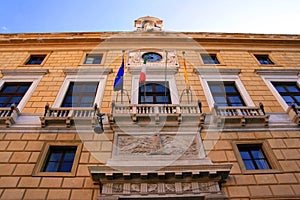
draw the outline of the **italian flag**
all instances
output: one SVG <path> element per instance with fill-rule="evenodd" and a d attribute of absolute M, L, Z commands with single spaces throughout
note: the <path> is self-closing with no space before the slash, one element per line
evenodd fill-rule
<path fill-rule="evenodd" d="M 146 61 L 148 60 L 144 59 L 144 61 L 141 71 L 140 76 L 139 83 L 144 83 L 146 80 Z"/>

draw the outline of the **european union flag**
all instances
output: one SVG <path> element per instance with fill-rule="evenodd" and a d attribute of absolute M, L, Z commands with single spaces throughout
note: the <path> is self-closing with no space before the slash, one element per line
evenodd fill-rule
<path fill-rule="evenodd" d="M 123 89 L 123 83 L 124 67 L 124 58 L 122 58 L 122 63 L 117 74 L 115 78 L 114 85 L 114 91 L 124 90 Z"/>

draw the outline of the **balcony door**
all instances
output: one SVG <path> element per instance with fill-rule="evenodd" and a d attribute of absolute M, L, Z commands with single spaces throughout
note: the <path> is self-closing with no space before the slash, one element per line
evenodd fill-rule
<path fill-rule="evenodd" d="M 140 84 L 139 87 L 138 103 L 141 104 L 171 104 L 171 97 L 170 93 L 169 84 L 168 82 L 147 82 Z"/>

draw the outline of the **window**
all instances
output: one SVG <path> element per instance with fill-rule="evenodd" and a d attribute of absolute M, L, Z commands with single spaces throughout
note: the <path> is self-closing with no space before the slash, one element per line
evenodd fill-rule
<path fill-rule="evenodd" d="M 203 64 L 220 64 L 220 63 L 217 57 L 217 54 L 201 54 L 201 59 L 202 57 Z"/>
<path fill-rule="evenodd" d="M 274 64 L 271 59 L 270 59 L 268 55 L 254 55 L 258 61 L 261 65 L 267 65 Z"/>
<path fill-rule="evenodd" d="M 207 100 L 210 110 L 214 108 L 214 104 L 216 103 L 221 106 L 238 106 L 236 105 L 243 106 L 255 106 L 252 100 L 244 86 L 238 75 L 241 71 L 240 69 L 220 68 L 200 68 L 196 68 L 195 71 L 198 75 L 204 90 L 205 96 Z"/>
<path fill-rule="evenodd" d="M 277 91 L 281 96 L 287 104 L 287 105 L 291 105 L 291 103 L 293 103 L 297 106 L 300 106 L 300 91 L 299 87 L 298 87 L 296 82 L 272 82 L 272 83 Z"/>
<path fill-rule="evenodd" d="M 18 106 L 24 95 L 25 95 L 32 83 L 30 82 L 5 82 L 3 85 L 3 86 L 0 91 L 0 107 L 10 107 L 13 102 L 16 106 Z"/>
<path fill-rule="evenodd" d="M 169 83 L 167 82 L 154 82 L 156 83 L 150 82 L 146 82 L 145 84 L 141 84 L 139 88 L 139 104 L 171 104 L 171 99 L 169 87 Z"/>
<path fill-rule="evenodd" d="M 41 65 L 43 62 L 46 56 L 47 55 L 30 55 L 29 59 L 27 60 L 26 65 Z"/>
<path fill-rule="evenodd" d="M 262 149 L 262 145 L 260 144 L 238 144 L 237 146 L 246 169 L 247 170 L 254 170 L 271 169 L 270 165 L 267 160 L 265 155 Z"/>
<path fill-rule="evenodd" d="M 231 81 L 230 82 L 216 81 L 208 81 L 208 84 L 212 95 L 215 102 L 218 106 L 245 106 L 245 104 L 237 88 L 236 87 L 235 82 Z"/>
<path fill-rule="evenodd" d="M 85 61 L 84 59 L 84 64 L 101 64 L 102 58 L 103 58 L 103 54 L 86 54 Z"/>
<path fill-rule="evenodd" d="M 42 170 L 44 172 L 71 172 L 76 152 L 77 146 L 70 146 L 66 147 L 62 146 L 50 146 L 48 154 L 46 160 L 45 164 Z"/>
<path fill-rule="evenodd" d="M 60 143 L 50 142 L 46 143 L 41 153 L 40 158 L 37 163 L 33 172 L 33 176 L 75 176 L 77 168 L 79 162 L 80 154 L 82 148 L 82 144 L 74 142 L 70 143 Z"/>
<path fill-rule="evenodd" d="M 300 79 L 298 76 L 299 70 L 295 69 L 287 69 L 283 70 L 271 69 L 256 69 L 256 73 L 260 75 L 269 89 L 276 98 L 281 106 L 286 111 L 291 103 L 293 102 L 299 106 L 300 101 L 299 97 Z"/>
<path fill-rule="evenodd" d="M 94 102 L 98 86 L 98 82 L 70 82 L 69 86 L 63 101 L 61 107 L 92 107 Z"/>
<path fill-rule="evenodd" d="M 12 69 L 14 70 L 4 69 L 0 71 L 2 72 L 3 76 L 0 80 L 0 94 L 1 98 L 0 103 L 2 104 L 0 107 L 9 107 L 11 103 L 15 103 L 21 113 L 24 108 L 26 103 L 27 103 L 43 76 L 43 75 L 48 73 L 48 69 L 39 69 L 21 70 Z"/>
<path fill-rule="evenodd" d="M 53 104 L 52 108 L 67 107 L 93 107 L 94 103 L 97 103 L 100 108 L 101 106 L 108 74 L 112 72 L 112 69 L 90 68 L 85 68 L 83 69 L 65 69 L 64 72 L 67 75 Z"/>

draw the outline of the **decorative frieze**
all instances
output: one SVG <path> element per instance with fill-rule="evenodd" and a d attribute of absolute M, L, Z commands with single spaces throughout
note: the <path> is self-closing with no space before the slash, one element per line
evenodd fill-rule
<path fill-rule="evenodd" d="M 212 193 L 216 193 L 221 192 L 217 181 L 211 181 L 209 182 L 170 182 L 148 183 L 104 183 L 103 186 L 102 195 L 106 196 L 107 195 L 117 194 L 120 195 L 155 195 L 160 194 L 158 195 L 177 194 L 189 194 Z"/>

